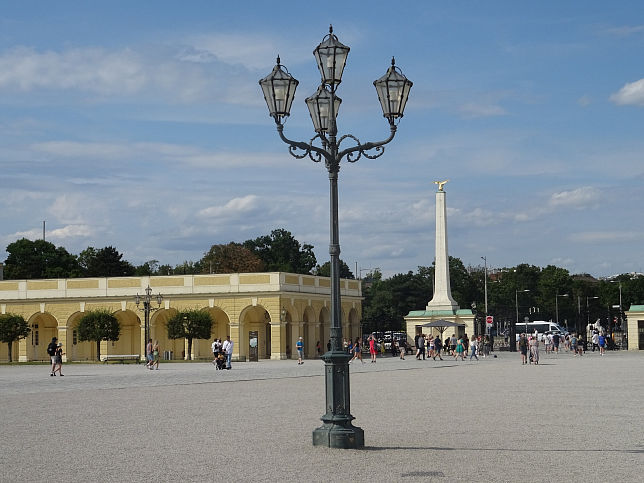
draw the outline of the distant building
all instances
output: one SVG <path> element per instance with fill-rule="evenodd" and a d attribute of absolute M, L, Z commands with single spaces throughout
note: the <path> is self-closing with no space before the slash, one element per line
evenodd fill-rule
<path fill-rule="evenodd" d="M 211 340 L 193 340 L 192 359 L 208 359 L 212 357 L 211 348 L 212 339 L 230 336 L 234 343 L 234 360 L 249 360 L 251 334 L 257 337 L 257 358 L 286 359 L 292 354 L 299 336 L 304 338 L 306 357 L 315 357 L 317 340 L 324 348 L 330 336 L 330 278 L 279 272 L 224 274 L 35 280 L 9 280 L 0 282 L 0 313 L 13 313 L 21 315 L 27 320 L 32 330 L 28 338 L 15 343 L 11 351 L 20 362 L 49 360 L 45 349 L 53 336 L 62 342 L 67 361 L 96 360 L 96 343 L 78 341 L 75 328 L 84 312 L 100 308 L 110 309 L 121 325 L 121 336 L 117 342 L 101 341 L 101 355 L 139 355 L 142 360 L 145 354 L 144 314 L 135 303 L 136 293 L 142 294 L 149 285 L 155 295 L 160 292 L 163 297 L 160 309 L 153 312 L 150 318 L 150 338 L 159 341 L 162 354 L 171 352 L 173 359 L 186 358 L 187 341 L 168 339 L 165 323 L 177 311 L 196 308 L 208 311 L 213 319 Z M 358 338 L 362 313 L 362 294 L 360 280 L 342 280 L 341 284 L 343 337 Z M 8 344 L 0 344 L 0 361 L 8 360 Z"/>

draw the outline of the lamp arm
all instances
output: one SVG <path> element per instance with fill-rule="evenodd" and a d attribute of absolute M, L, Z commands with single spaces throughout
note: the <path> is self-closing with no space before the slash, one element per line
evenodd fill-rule
<path fill-rule="evenodd" d="M 345 155 L 348 162 L 355 162 L 359 160 L 362 155 L 370 159 L 375 159 L 381 156 L 384 152 L 383 146 L 394 139 L 397 129 L 396 125 L 390 123 L 390 135 L 386 140 L 378 142 L 369 142 L 362 144 L 360 142 L 355 136 L 349 134 L 342 136 L 338 142 L 338 147 L 344 139 L 349 138 L 355 140 L 358 145 L 342 150 L 338 155 L 338 159 L 342 159 Z M 376 150 L 376 154 L 371 155 L 366 152 L 374 149 Z M 357 152 L 357 156 L 352 155 Z"/>
<path fill-rule="evenodd" d="M 328 160 L 332 159 L 329 153 L 323 149 L 313 145 L 313 140 L 320 136 L 319 135 L 313 138 L 308 144 L 303 142 L 294 141 L 287 138 L 283 133 L 284 125 L 280 123 L 277 123 L 277 130 L 282 141 L 289 145 L 289 152 L 294 158 L 302 159 L 308 155 L 314 162 L 320 162 L 323 157 Z M 301 155 L 296 152 L 298 149 L 304 151 Z M 314 156 L 313 153 L 317 153 Z"/>

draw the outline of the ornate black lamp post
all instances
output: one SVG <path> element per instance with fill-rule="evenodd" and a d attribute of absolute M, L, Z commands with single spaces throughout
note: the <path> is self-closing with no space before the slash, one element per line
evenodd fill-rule
<path fill-rule="evenodd" d="M 336 119 L 341 100 L 336 94 L 350 48 L 339 42 L 331 27 L 328 34 L 313 52 L 321 75 L 321 83 L 315 94 L 305 100 L 317 134 L 308 143 L 293 141 L 285 137 L 283 131 L 285 118 L 289 116 L 298 81 L 291 76 L 277 57 L 277 63 L 270 74 L 259 82 L 271 116 L 275 121 L 280 138 L 288 145 L 290 154 L 299 159 L 307 156 L 314 162 L 325 162 L 330 182 L 330 243 L 329 248 L 331 271 L 331 350 L 323 355 L 326 377 L 326 412 L 322 417 L 323 425 L 313 431 L 313 444 L 341 448 L 356 448 L 364 446 L 364 431 L 352 425 L 354 417 L 350 414 L 349 361 L 350 356 L 343 351 L 342 340 L 339 265 L 340 249 L 338 223 L 338 174 L 341 160 L 345 157 L 348 162 L 356 162 L 362 155 L 372 160 L 384 154 L 383 146 L 394 138 L 398 121 L 402 117 L 412 84 L 395 65 L 394 60 L 384 76 L 374 82 L 383 113 L 390 125 L 390 135 L 385 141 L 362 143 L 355 136 L 346 134 L 337 139 Z M 341 150 L 341 143 L 346 140 L 351 140 L 356 144 Z M 321 146 L 314 145 L 317 139 Z"/>
<path fill-rule="evenodd" d="M 152 307 L 151 304 L 153 298 L 152 294 L 152 290 L 149 285 L 145 290 L 145 296 L 140 296 L 137 292 L 135 299 L 136 304 L 138 308 L 142 300 L 143 303 L 144 321 L 145 336 L 144 347 L 146 347 L 150 336 L 150 328 L 149 324 L 150 320 L 150 312 L 155 311 L 159 309 L 163 298 L 161 294 L 157 294 L 156 299 L 159 307 Z"/>

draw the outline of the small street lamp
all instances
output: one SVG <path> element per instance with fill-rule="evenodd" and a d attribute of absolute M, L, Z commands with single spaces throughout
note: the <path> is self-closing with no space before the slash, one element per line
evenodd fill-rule
<path fill-rule="evenodd" d="M 487 272 L 487 258 L 483 256 L 480 258 L 484 260 L 484 290 L 485 312 L 486 328 L 486 332 L 489 336 L 489 329 L 487 324 L 488 308 L 487 280 L 488 279 Z"/>
<path fill-rule="evenodd" d="M 395 65 L 394 58 L 385 75 L 373 82 L 384 114 L 390 126 L 390 136 L 383 141 L 362 143 L 353 134 L 345 134 L 338 139 L 336 120 L 341 101 L 335 94 L 340 83 L 350 48 L 340 42 L 330 26 L 329 33 L 313 51 L 321 77 L 321 82 L 314 94 L 305 100 L 316 134 L 308 143 L 290 140 L 284 134 L 284 122 L 289 115 L 298 82 L 280 62 L 280 58 L 270 74 L 259 81 L 270 115 L 275 121 L 279 137 L 289 146 L 289 153 L 297 159 L 308 157 L 316 163 L 324 160 L 330 183 L 330 243 L 329 248 L 331 272 L 331 349 L 321 357 L 325 362 L 326 412 L 321 418 L 324 424 L 313 431 L 313 445 L 343 448 L 358 448 L 364 446 L 364 431 L 352 425 L 354 417 L 350 414 L 349 355 L 343 350 L 342 339 L 339 266 L 338 177 L 340 162 L 343 158 L 352 163 L 357 161 L 363 156 L 374 160 L 384 153 L 383 146 L 391 141 L 396 134 L 397 124 L 403 115 L 412 84 Z M 344 140 L 355 145 L 341 149 Z"/>
<path fill-rule="evenodd" d="M 145 336 L 144 347 L 147 347 L 148 340 L 150 337 L 150 312 L 158 310 L 160 308 L 163 298 L 161 294 L 157 294 L 156 299 L 159 307 L 152 307 L 151 303 L 153 299 L 152 290 L 149 285 L 145 290 L 145 296 L 140 296 L 137 292 L 135 299 L 136 304 L 138 309 L 141 302 L 143 302 L 143 309 L 139 309 L 144 311 L 144 328 Z"/>
<path fill-rule="evenodd" d="M 559 326 L 559 317 L 558 302 L 558 298 L 561 297 L 569 297 L 569 294 L 556 294 L 556 322 Z"/>
<path fill-rule="evenodd" d="M 528 289 L 525 289 L 521 290 L 515 290 L 515 297 L 516 317 L 516 323 L 518 326 L 519 322 L 519 318 L 518 303 L 518 293 L 525 292 L 530 292 L 530 290 Z M 527 321 L 525 331 L 527 334 Z M 510 341 L 514 343 L 516 341 Z"/>
<path fill-rule="evenodd" d="M 627 348 L 627 343 L 628 331 L 624 324 L 622 308 L 623 307 L 622 302 L 622 281 L 612 280 L 611 279 L 610 283 L 619 283 L 619 307 L 620 327 L 622 331 L 622 345 L 621 343 L 622 348 Z"/>
<path fill-rule="evenodd" d="M 359 279 L 362 280 L 362 272 L 365 271 L 372 273 L 377 270 L 380 270 L 380 267 L 376 267 L 374 268 L 361 268 L 359 271 Z"/>

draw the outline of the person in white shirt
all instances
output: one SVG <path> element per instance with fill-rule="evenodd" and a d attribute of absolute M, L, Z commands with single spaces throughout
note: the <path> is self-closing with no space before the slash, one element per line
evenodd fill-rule
<path fill-rule="evenodd" d="M 231 368 L 231 362 L 233 351 L 233 342 L 230 338 L 230 335 L 227 335 L 226 341 L 223 342 L 222 350 L 226 353 L 226 369 L 230 370 Z"/>
<path fill-rule="evenodd" d="M 212 342 L 211 347 L 213 354 L 214 359 L 213 359 L 212 363 L 216 365 L 216 361 L 219 350 L 219 346 L 218 341 L 216 338 L 213 340 L 213 344 Z"/>

